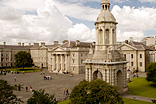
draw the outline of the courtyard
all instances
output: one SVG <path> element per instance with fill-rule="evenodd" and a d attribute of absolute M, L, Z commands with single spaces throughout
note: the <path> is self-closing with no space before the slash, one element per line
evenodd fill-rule
<path fill-rule="evenodd" d="M 41 72 L 28 73 L 22 74 L 15 74 L 7 73 L 7 75 L 0 76 L 0 80 L 1 79 L 7 80 L 9 84 L 13 85 L 17 84 L 16 85 L 20 84 L 23 85 L 21 91 L 17 91 L 13 92 L 18 96 L 16 97 L 20 98 L 23 102 L 24 100 L 24 104 L 26 104 L 27 100 L 32 96 L 32 92 L 29 90 L 27 93 L 25 87 L 27 86 L 29 89 L 31 85 L 32 87 L 32 89 L 35 90 L 44 89 L 46 93 L 53 94 L 55 94 L 55 97 L 58 99 L 62 100 L 67 96 L 65 95 L 64 94 L 63 89 L 65 88 L 69 90 L 69 94 L 71 92 L 72 88 L 85 78 L 84 75 L 84 74 L 75 75 L 71 76 L 70 74 L 60 74 L 50 73 L 46 70 L 48 69 L 44 69 L 45 74 L 42 74 L 41 76 Z M 52 80 L 44 80 L 44 76 L 51 76 L 52 78 Z M 15 82 L 14 77 L 16 77 L 16 81 Z"/>

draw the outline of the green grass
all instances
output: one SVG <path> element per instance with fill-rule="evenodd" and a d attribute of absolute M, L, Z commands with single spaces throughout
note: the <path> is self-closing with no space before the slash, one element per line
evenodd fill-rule
<path fill-rule="evenodd" d="M 128 87 L 130 91 L 130 93 L 128 94 L 134 95 L 141 96 L 145 97 L 156 98 L 156 92 L 155 94 L 156 90 L 156 85 L 155 85 L 151 82 L 146 81 L 146 79 L 141 77 L 139 77 L 137 78 L 131 79 L 132 82 L 128 83 Z"/>
<path fill-rule="evenodd" d="M 134 101 L 133 99 L 123 98 L 122 98 L 124 102 L 124 104 L 154 104 L 150 102 L 141 101 L 137 100 Z"/>
<path fill-rule="evenodd" d="M 152 104 L 154 103 L 147 102 L 136 100 L 134 101 L 133 99 L 123 98 L 124 104 Z M 60 102 L 57 104 L 67 104 L 71 101 L 69 100 L 65 100 L 67 101 Z"/>
<path fill-rule="evenodd" d="M 71 101 L 69 100 L 65 100 L 67 101 L 60 102 L 57 104 L 67 104 Z"/>
<path fill-rule="evenodd" d="M 10 70 L 10 71 L 22 73 L 24 70 L 25 73 L 36 72 L 41 71 L 41 69 L 31 68 L 23 68 L 25 69 L 21 68 L 15 68 L 13 69 L 6 69 L 7 71 Z"/>

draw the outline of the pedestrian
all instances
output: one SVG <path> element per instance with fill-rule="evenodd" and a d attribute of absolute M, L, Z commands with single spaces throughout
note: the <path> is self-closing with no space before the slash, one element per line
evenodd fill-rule
<path fill-rule="evenodd" d="M 16 82 L 16 77 L 14 77 L 14 81 Z"/>
<path fill-rule="evenodd" d="M 30 90 L 32 93 L 32 86 L 30 86 Z"/>
<path fill-rule="evenodd" d="M 63 88 L 64 96 L 66 92 L 66 88 Z"/>
<path fill-rule="evenodd" d="M 66 91 L 66 96 L 69 95 L 68 88 Z"/>
<path fill-rule="evenodd" d="M 44 70 L 43 73 L 44 74 L 45 74 Z"/>
<path fill-rule="evenodd" d="M 24 75 L 24 70 L 23 73 Z"/>
<path fill-rule="evenodd" d="M 28 92 L 28 87 L 26 85 L 26 92 Z"/>

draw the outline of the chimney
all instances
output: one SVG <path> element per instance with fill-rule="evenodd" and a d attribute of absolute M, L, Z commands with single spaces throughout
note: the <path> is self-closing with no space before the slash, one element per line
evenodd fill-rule
<path fill-rule="evenodd" d="M 34 46 L 39 46 L 39 43 L 34 43 Z"/>
<path fill-rule="evenodd" d="M 31 43 L 29 43 L 29 46 L 31 46 Z"/>
<path fill-rule="evenodd" d="M 80 46 L 80 41 L 78 40 L 76 40 L 76 46 Z"/>
<path fill-rule="evenodd" d="M 130 37 L 129 40 L 131 43 L 133 41 L 133 37 Z"/>
<path fill-rule="evenodd" d="M 6 42 L 2 43 L 5 45 L 6 45 Z"/>
<path fill-rule="evenodd" d="M 64 41 L 61 42 L 64 43 L 68 42 L 68 40 L 64 40 Z"/>
<path fill-rule="evenodd" d="M 125 43 L 128 44 L 128 40 L 125 40 Z"/>
<path fill-rule="evenodd" d="M 18 46 L 21 46 L 21 42 L 20 43 L 19 41 Z"/>
<path fill-rule="evenodd" d="M 54 41 L 54 45 L 57 45 L 59 42 L 58 41 Z"/>
<path fill-rule="evenodd" d="M 45 46 L 45 42 L 41 42 L 41 46 Z"/>
<path fill-rule="evenodd" d="M 24 46 L 24 43 L 22 43 L 22 46 Z"/>

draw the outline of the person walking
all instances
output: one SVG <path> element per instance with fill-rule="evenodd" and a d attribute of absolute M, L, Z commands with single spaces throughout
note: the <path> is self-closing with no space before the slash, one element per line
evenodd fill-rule
<path fill-rule="evenodd" d="M 64 96 L 66 93 L 66 88 L 63 88 Z"/>
<path fill-rule="evenodd" d="M 28 92 L 28 87 L 26 85 L 25 89 L 26 87 L 26 92 Z"/>
<path fill-rule="evenodd" d="M 66 96 L 68 96 L 69 95 L 68 88 L 66 91 Z"/>
<path fill-rule="evenodd" d="M 14 77 L 14 81 L 16 82 L 16 77 Z"/>

